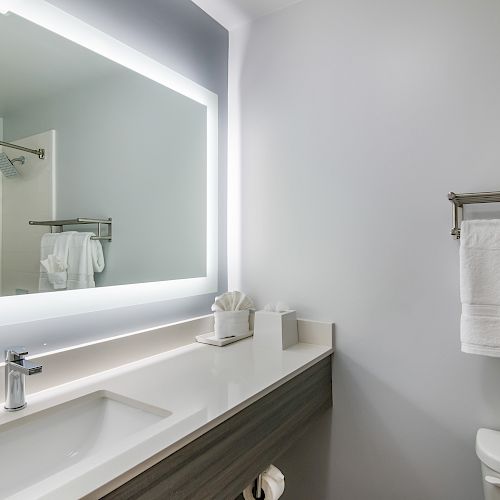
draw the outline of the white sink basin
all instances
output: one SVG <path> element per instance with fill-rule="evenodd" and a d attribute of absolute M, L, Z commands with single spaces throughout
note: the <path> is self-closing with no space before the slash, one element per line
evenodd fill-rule
<path fill-rule="evenodd" d="M 12 494 L 22 488 L 26 488 L 91 456 L 118 445 L 132 435 L 168 417 L 172 413 L 105 391 L 98 391 L 85 396 L 0 426 L 0 468 L 2 479 L 0 483 L 0 499 Z"/>

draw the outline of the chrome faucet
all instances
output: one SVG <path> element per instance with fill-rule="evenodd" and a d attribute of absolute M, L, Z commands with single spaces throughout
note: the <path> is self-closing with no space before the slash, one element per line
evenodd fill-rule
<path fill-rule="evenodd" d="M 15 411 L 20 410 L 26 407 L 25 392 L 25 376 L 40 373 L 43 366 L 34 364 L 24 358 L 28 353 L 27 349 L 23 347 L 11 347 L 5 350 L 5 410 L 10 411 Z"/>

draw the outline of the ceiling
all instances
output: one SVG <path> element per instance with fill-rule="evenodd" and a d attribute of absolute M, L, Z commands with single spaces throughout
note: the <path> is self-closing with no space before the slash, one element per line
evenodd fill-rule
<path fill-rule="evenodd" d="M 227 29 L 231 30 L 241 25 L 263 16 L 297 3 L 302 0 L 191 0 Z"/>

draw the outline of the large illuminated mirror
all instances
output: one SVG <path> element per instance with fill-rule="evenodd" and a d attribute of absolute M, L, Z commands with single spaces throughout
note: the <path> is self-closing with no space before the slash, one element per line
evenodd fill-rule
<path fill-rule="evenodd" d="M 0 290 L 2 296 L 29 295 L 38 293 L 151 282 L 210 279 L 216 274 L 216 197 L 217 103 L 216 96 L 149 60 L 131 52 L 131 66 L 145 71 L 135 71 L 109 59 L 110 54 L 126 55 L 128 49 L 115 42 L 106 43 L 106 36 L 91 38 L 109 53 L 107 57 L 86 48 L 15 13 L 0 16 L 0 46 L 9 49 L 0 51 L 0 142 L 1 243 Z"/>

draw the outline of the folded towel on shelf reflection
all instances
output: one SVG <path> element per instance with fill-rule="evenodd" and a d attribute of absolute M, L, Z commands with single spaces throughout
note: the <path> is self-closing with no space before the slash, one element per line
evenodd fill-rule
<path fill-rule="evenodd" d="M 101 241 L 91 239 L 94 233 L 85 232 L 68 231 L 60 233 L 48 233 L 43 235 L 41 243 L 40 277 L 39 282 L 39 291 L 43 292 L 56 290 L 90 288 L 95 287 L 94 273 L 103 271 L 105 264 Z"/>
<path fill-rule="evenodd" d="M 70 242 L 68 261 L 68 277 L 67 288 L 72 289 L 93 288 L 95 285 L 94 273 L 103 271 L 105 264 L 101 241 L 90 239 L 96 234 L 89 232 L 76 232 L 73 236 Z"/>
<path fill-rule="evenodd" d="M 48 233 L 43 235 L 41 241 L 39 291 L 48 291 L 64 289 L 67 287 L 67 274 L 69 247 L 74 231 L 59 233 Z"/>

